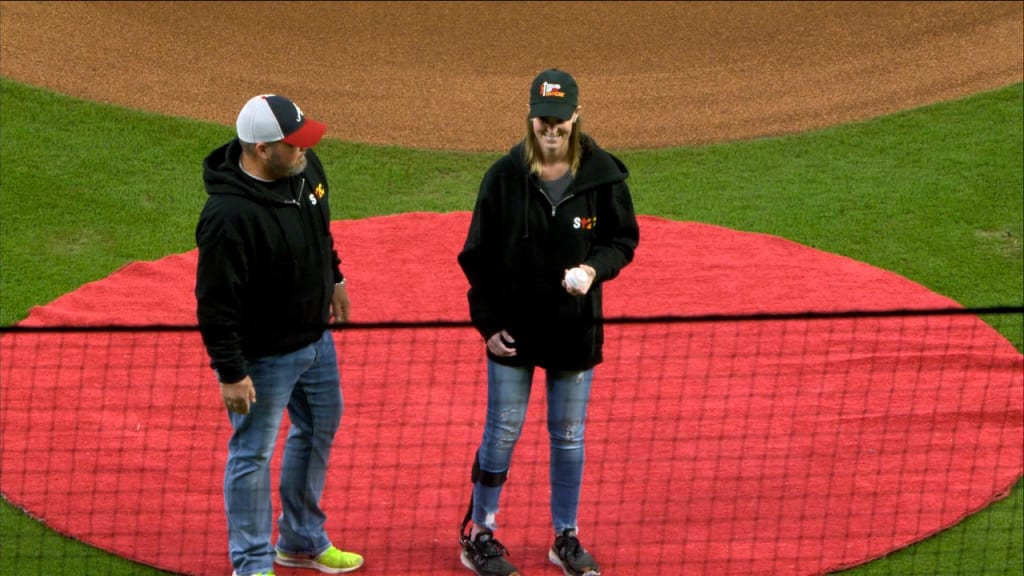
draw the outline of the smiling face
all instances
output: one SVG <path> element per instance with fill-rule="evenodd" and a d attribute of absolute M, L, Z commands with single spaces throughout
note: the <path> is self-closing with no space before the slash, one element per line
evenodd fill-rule
<path fill-rule="evenodd" d="M 531 119 L 531 127 L 538 146 L 543 154 L 550 157 L 564 157 L 568 152 L 569 140 L 573 130 L 574 124 L 578 116 L 578 109 L 569 119 L 563 120 L 551 117 L 537 117 Z"/>

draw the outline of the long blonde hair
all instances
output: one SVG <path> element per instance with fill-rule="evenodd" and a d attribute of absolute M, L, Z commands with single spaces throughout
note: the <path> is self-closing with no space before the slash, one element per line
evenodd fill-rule
<path fill-rule="evenodd" d="M 527 119 L 526 132 L 524 139 L 524 160 L 531 173 L 540 177 L 542 170 L 542 156 L 532 126 L 532 119 Z M 578 170 L 582 153 L 582 144 L 583 136 L 581 122 L 581 118 L 577 116 L 570 135 L 567 153 L 570 161 L 570 171 L 574 177 Z"/>

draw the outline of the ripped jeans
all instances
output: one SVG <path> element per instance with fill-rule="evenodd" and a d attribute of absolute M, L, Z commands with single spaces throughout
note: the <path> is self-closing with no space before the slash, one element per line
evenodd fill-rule
<path fill-rule="evenodd" d="M 550 461 L 551 511 L 554 530 L 558 534 L 568 528 L 576 528 L 577 517 L 584 464 L 584 440 L 585 424 L 593 374 L 591 369 L 580 372 L 546 371 L 547 425 L 550 441 Z M 482 442 L 477 453 L 481 470 L 498 474 L 508 471 L 515 446 L 521 435 L 531 390 L 534 367 L 507 367 L 488 358 L 487 363 L 488 390 L 487 411 Z M 497 526 L 496 519 L 502 486 L 485 486 L 478 482 L 473 487 L 473 501 L 472 520 L 475 525 L 495 530 Z"/>

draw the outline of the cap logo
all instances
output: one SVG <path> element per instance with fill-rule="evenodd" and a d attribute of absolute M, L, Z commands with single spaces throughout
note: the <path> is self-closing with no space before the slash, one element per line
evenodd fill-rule
<path fill-rule="evenodd" d="M 303 114 L 301 110 L 297 105 L 293 103 L 296 113 L 296 117 L 295 121 L 297 122 L 301 122 Z"/>
<path fill-rule="evenodd" d="M 547 82 L 543 82 L 540 86 L 540 97 L 553 97 L 564 98 L 566 93 L 562 91 L 560 84 L 551 83 Z"/>

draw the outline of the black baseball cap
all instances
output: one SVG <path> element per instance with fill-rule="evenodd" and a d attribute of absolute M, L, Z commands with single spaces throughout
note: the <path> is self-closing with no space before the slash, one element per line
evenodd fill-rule
<path fill-rule="evenodd" d="M 564 121 L 570 119 L 578 106 L 578 87 L 574 78 L 568 72 L 553 68 L 540 73 L 534 80 L 531 86 L 529 118 L 553 117 Z"/>

